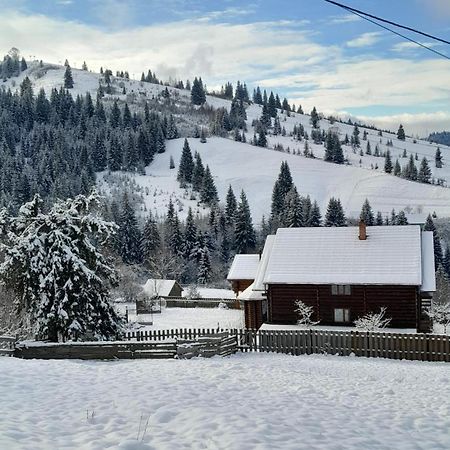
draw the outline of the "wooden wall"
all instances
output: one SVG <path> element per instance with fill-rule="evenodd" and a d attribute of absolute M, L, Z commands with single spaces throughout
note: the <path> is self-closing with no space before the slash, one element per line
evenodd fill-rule
<path fill-rule="evenodd" d="M 269 306 L 269 319 L 270 323 L 293 324 L 297 321 L 294 302 L 299 299 L 306 304 L 314 307 L 315 313 L 314 320 L 320 320 L 321 324 L 327 325 L 334 324 L 334 308 L 350 308 L 350 322 L 369 312 L 379 312 L 381 306 L 387 307 L 386 317 L 392 318 L 390 326 L 402 328 L 417 328 L 417 310 L 418 288 L 413 286 L 351 286 L 351 295 L 347 296 L 343 295 L 337 296 L 331 295 L 331 285 L 270 285 L 268 290 Z"/>
<path fill-rule="evenodd" d="M 232 282 L 231 280 L 232 286 L 232 290 L 235 292 L 236 296 L 240 293 L 238 292 L 242 292 L 250 286 L 254 281 L 255 280 L 233 280 Z"/>
<path fill-rule="evenodd" d="M 259 329 L 263 323 L 262 310 L 262 301 L 244 301 L 244 305 L 245 325 L 247 329 Z"/>

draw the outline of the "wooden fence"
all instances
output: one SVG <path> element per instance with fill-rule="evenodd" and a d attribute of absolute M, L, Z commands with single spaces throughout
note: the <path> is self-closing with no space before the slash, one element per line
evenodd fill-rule
<path fill-rule="evenodd" d="M 450 336 L 423 334 L 416 334 L 373 332 L 341 331 L 325 330 L 297 330 L 293 331 L 275 330 L 236 330 L 240 350 L 244 352 L 275 352 L 295 355 L 312 354 L 335 354 L 345 356 L 353 355 L 357 356 L 426 361 L 439 361 L 450 362 Z"/>
<path fill-rule="evenodd" d="M 15 337 L 9 336 L 0 336 L 0 356 L 13 356 L 15 348 L 15 344 L 17 340 Z"/>
<path fill-rule="evenodd" d="M 183 328 L 178 329 L 162 330 L 151 330 L 128 332 L 125 337 L 125 339 L 139 342 L 142 341 L 163 341 L 167 339 L 187 339 L 185 340 L 195 339 L 201 336 L 207 336 L 225 332 L 237 336 L 240 330 L 234 329 L 231 330 L 219 328 L 197 328 L 193 329 Z"/>

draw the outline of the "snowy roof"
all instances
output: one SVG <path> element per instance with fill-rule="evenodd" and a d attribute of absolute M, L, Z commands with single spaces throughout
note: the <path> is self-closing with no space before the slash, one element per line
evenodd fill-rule
<path fill-rule="evenodd" d="M 267 267 L 272 250 L 275 241 L 276 235 L 269 235 L 266 239 L 260 262 L 253 286 L 253 290 L 258 291 L 265 291 L 264 278 Z"/>
<path fill-rule="evenodd" d="M 252 300 L 262 300 L 266 298 L 265 295 L 264 291 L 258 290 L 254 290 L 254 283 L 253 283 L 237 296 L 238 300 L 243 300 L 247 301 Z"/>
<path fill-rule="evenodd" d="M 151 297 L 166 297 L 170 295 L 170 293 L 177 282 L 176 280 L 151 279 L 148 279 L 146 283 L 144 284 L 143 289 L 146 294 Z"/>
<path fill-rule="evenodd" d="M 432 250 L 427 244 L 422 251 L 421 228 L 417 225 L 389 226 L 367 227 L 367 240 L 358 240 L 358 227 L 326 228 L 312 228 L 278 229 L 263 280 L 264 284 L 330 284 L 405 285 L 422 286 L 422 253 L 426 254 L 427 277 L 431 276 L 428 259 Z M 423 240 L 428 243 L 429 237 Z"/>
<path fill-rule="evenodd" d="M 429 231 L 424 231 L 426 232 L 422 232 L 422 282 L 421 291 L 426 292 L 435 292 L 436 290 L 435 262 L 434 255 L 434 247 L 433 232 Z"/>
<path fill-rule="evenodd" d="M 424 225 L 426 222 L 428 215 L 429 214 L 411 213 L 410 214 L 406 214 L 406 217 L 409 225 Z"/>
<path fill-rule="evenodd" d="M 258 269 L 260 257 L 258 254 L 253 254 L 249 255 L 236 255 L 234 259 L 228 274 L 227 279 L 230 280 L 254 280 Z"/>

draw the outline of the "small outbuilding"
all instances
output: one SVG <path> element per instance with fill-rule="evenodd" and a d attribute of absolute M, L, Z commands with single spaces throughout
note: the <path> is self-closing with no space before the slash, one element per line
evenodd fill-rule
<path fill-rule="evenodd" d="M 150 298 L 161 298 L 182 297 L 183 288 L 181 286 L 176 280 L 152 279 L 148 279 L 143 288 L 144 293 Z"/>
<path fill-rule="evenodd" d="M 232 288 L 236 296 L 237 296 L 246 289 L 254 282 L 259 265 L 260 259 L 260 254 L 240 254 L 235 256 L 227 277 L 227 280 L 232 283 Z"/>

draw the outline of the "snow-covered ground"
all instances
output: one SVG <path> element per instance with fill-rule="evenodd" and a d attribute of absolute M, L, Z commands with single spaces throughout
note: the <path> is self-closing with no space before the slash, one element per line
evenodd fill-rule
<path fill-rule="evenodd" d="M 236 297 L 235 293 L 231 290 L 227 289 L 209 288 L 197 288 L 197 290 L 202 298 L 221 299 L 235 299 Z M 188 290 L 186 287 L 182 294 L 184 297 L 188 294 Z"/>
<path fill-rule="evenodd" d="M 315 450 L 371 449 L 433 450 L 450 448 L 450 373 L 448 364 L 324 356 L 305 356 L 297 357 L 273 354 L 241 354 L 228 358 L 181 360 L 153 360 L 101 362 L 21 360 L 3 357 L 0 362 L 0 448 L 12 450 L 69 449 L 232 449 L 302 449 Z"/>
<path fill-rule="evenodd" d="M 377 144 L 381 153 L 389 149 L 386 145 L 388 139 L 393 141 L 393 147 L 389 147 L 394 163 L 397 158 L 403 166 L 408 160 L 401 157 L 404 150 L 418 157 L 417 166 L 424 155 L 428 160 L 434 177 L 450 181 L 450 148 L 441 144 L 444 166 L 440 169 L 434 168 L 434 158 L 437 146 L 426 141 L 409 138 L 404 141 L 398 140 L 394 134 L 384 133 L 380 137 L 377 131 L 368 129 L 367 141 L 362 140 L 364 129 L 360 129 L 362 156 L 345 145 L 344 152 L 352 166 L 343 166 L 327 163 L 320 159 L 312 160 L 291 152 L 303 153 L 304 143 L 296 141 L 289 135 L 295 125 L 302 124 L 310 136 L 311 132 L 310 118 L 306 115 L 292 114 L 290 118 L 280 113 L 281 126 L 287 130 L 287 136 L 268 136 L 269 148 L 281 143 L 285 149 L 290 148 L 291 154 L 260 148 L 226 139 L 210 138 L 206 144 L 200 144 L 198 140 L 190 140 L 192 150 L 200 153 L 204 163 L 210 165 L 222 202 L 230 183 L 237 194 L 242 188 L 246 191 L 255 221 L 270 212 L 270 200 L 273 186 L 282 160 L 288 161 L 296 185 L 300 193 L 318 201 L 323 213 L 330 197 L 340 197 L 348 216 L 358 216 L 364 199 L 368 198 L 374 210 L 379 210 L 387 215 L 394 207 L 397 211 L 405 209 L 409 212 L 437 213 L 441 217 L 450 217 L 450 189 L 426 185 L 408 181 L 383 173 L 384 158 L 366 155 L 366 146 L 369 141 L 373 153 Z M 160 217 L 165 215 L 170 197 L 176 203 L 181 218 L 185 218 L 189 205 L 201 216 L 209 212 L 196 200 L 191 200 L 191 193 L 179 188 L 176 178 L 177 168 L 169 170 L 169 160 L 172 155 L 177 167 L 181 155 L 182 139 L 168 142 L 166 154 L 156 155 L 155 161 L 146 169 L 146 175 L 126 176 L 134 179 L 139 187 L 144 200 L 143 215 L 151 211 Z M 43 69 L 30 62 L 30 68 L 18 77 L 0 83 L 6 87 L 17 89 L 24 77 L 29 76 L 36 92 L 43 87 L 48 94 L 54 88 L 61 88 L 63 80 L 64 68 L 60 66 L 47 66 Z M 134 80 L 119 79 L 114 77 L 114 86 L 120 90 L 123 84 L 129 94 L 112 96 L 134 103 L 157 95 L 166 87 Z M 89 91 L 94 97 L 98 86 L 100 74 L 73 69 L 74 87 L 71 91 L 74 96 Z M 331 126 L 342 138 L 352 134 L 353 127 L 347 124 L 331 123 L 325 119 L 320 122 L 321 129 L 328 130 Z M 253 135 L 252 120 L 261 117 L 261 106 L 251 105 L 247 110 L 248 141 Z M 189 91 L 168 88 L 178 103 L 186 105 L 189 101 Z M 100 174 L 99 183 L 106 193 L 117 181 L 119 174 L 105 181 L 105 174 Z M 208 105 L 230 108 L 230 101 L 207 96 Z M 314 145 L 310 139 L 309 144 L 317 158 L 323 158 L 324 149 L 322 145 Z"/>
<path fill-rule="evenodd" d="M 165 330 L 185 328 L 223 328 L 227 329 L 242 328 L 244 324 L 244 315 L 243 310 L 215 308 L 163 308 L 161 313 L 155 313 L 152 317 L 148 315 L 139 315 L 139 321 L 148 322 L 153 320 L 153 325 L 146 325 L 144 329 L 155 330 Z M 123 313 L 128 306 L 129 312 L 129 319 L 131 323 L 136 320 L 134 304 L 118 303 L 115 309 Z"/>

